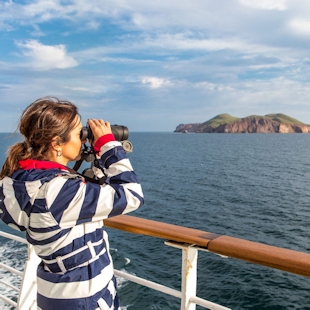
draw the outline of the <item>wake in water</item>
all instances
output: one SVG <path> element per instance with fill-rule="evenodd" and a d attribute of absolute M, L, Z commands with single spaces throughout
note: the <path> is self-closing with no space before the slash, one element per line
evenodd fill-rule
<path fill-rule="evenodd" d="M 13 240 L 9 240 L 9 241 L 2 243 L 0 249 L 0 262 L 11 267 L 16 269 L 19 271 L 23 271 L 25 263 L 27 259 L 27 245 L 19 243 Z M 18 292 L 9 286 L 4 284 L 6 283 L 10 285 L 15 287 L 20 288 L 22 280 L 20 276 L 14 274 L 1 268 L 0 271 L 0 294 L 16 302 L 18 298 Z M 115 249 L 111 249 L 111 254 L 113 258 L 114 262 L 118 269 L 122 266 L 130 265 L 130 259 L 123 256 Z M 117 276 L 117 289 L 120 290 L 128 285 L 128 281 L 122 278 Z M 15 308 L 0 300 L 0 310 L 12 310 Z M 121 310 L 127 310 L 130 305 L 121 306 Z M 125 268 L 122 268 L 121 271 L 126 272 Z"/>
<path fill-rule="evenodd" d="M 23 272 L 24 265 L 27 259 L 27 246 L 12 240 L 6 242 L 1 244 L 0 251 L 0 262 L 16 269 Z M 12 285 L 20 289 L 21 281 L 21 277 L 5 270 L 1 268 L 0 271 L 0 279 L 7 283 Z M 0 294 L 1 294 L 15 301 L 16 303 L 18 296 L 18 292 L 15 290 L 7 286 L 0 282 Z M 7 304 L 0 300 L 0 309 L 7 310 L 15 309 Z"/>

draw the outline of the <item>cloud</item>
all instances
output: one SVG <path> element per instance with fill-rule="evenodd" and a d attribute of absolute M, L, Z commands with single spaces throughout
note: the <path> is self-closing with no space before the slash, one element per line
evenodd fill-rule
<path fill-rule="evenodd" d="M 100 27 L 100 23 L 94 20 L 90 21 L 86 24 L 86 26 L 89 30 L 90 29 L 95 30 L 99 28 Z"/>
<path fill-rule="evenodd" d="M 166 126 L 161 129 L 169 129 L 171 125 L 171 115 L 178 117 L 196 117 L 196 121 L 202 121 L 224 112 L 240 116 L 280 112 L 308 117 L 310 66 L 308 37 L 310 33 L 310 2 L 305 0 L 263 0 L 259 1 L 241 0 L 225 0 L 217 1 L 195 0 L 195 4 L 186 0 L 159 1 L 155 3 L 143 0 L 112 0 L 100 1 L 78 0 L 2 0 L 0 4 L 0 35 L 4 48 L 0 63 L 5 82 L 0 88 L 1 102 L 6 106 L 5 102 L 28 103 L 40 96 L 49 94 L 72 100 L 84 108 L 83 113 L 114 116 L 118 123 L 121 113 L 125 124 L 132 120 L 131 126 L 152 126 L 155 131 L 157 123 L 152 124 L 153 115 L 165 115 Z"/>
<path fill-rule="evenodd" d="M 38 37 L 45 36 L 45 34 L 43 33 L 38 25 L 34 24 L 33 27 L 34 29 L 31 33 L 32 36 Z"/>
<path fill-rule="evenodd" d="M 2 0 L 0 4 L 0 25 L 2 29 L 9 29 L 12 23 L 13 24 L 21 26 L 30 25 L 34 22 L 39 23 L 49 22 L 55 20 L 69 20 L 76 25 L 83 21 L 83 28 L 86 24 L 86 28 L 97 29 L 100 18 L 107 17 L 114 18 L 123 11 L 122 5 L 116 4 L 112 1 L 109 5 L 109 1 L 101 2 L 93 2 L 86 0 L 72 0 L 68 1 L 54 0 L 36 0 L 24 1 L 27 3 L 18 3 L 17 1 L 7 0 Z M 89 20 L 91 16 L 92 21 Z"/>
<path fill-rule="evenodd" d="M 69 21 L 74 25 L 96 30 L 99 26 L 101 21 L 105 19 L 110 21 L 124 29 L 137 29 L 141 31 L 145 31 L 171 28 L 171 32 L 182 27 L 199 30 L 229 30 L 232 22 L 238 25 L 240 14 L 240 5 L 252 8 L 264 10 L 278 10 L 282 11 L 287 9 L 286 0 L 262 0 L 258 1 L 246 0 L 239 0 L 238 2 L 227 0 L 223 0 L 219 3 L 202 0 L 195 0 L 195 5 L 188 1 L 175 1 L 177 0 L 164 1 L 154 4 L 144 0 L 124 1 L 115 1 L 111 0 L 101 1 L 73 0 L 67 1 L 53 0 L 32 0 L 23 5 L 15 2 L 9 1 L 0 4 L 0 21 L 7 25 L 14 24 L 14 26 L 31 24 L 35 21 L 37 23 L 49 22 L 55 20 L 61 21 L 62 20 Z M 218 23 L 218 16 L 221 16 L 221 23 Z"/>
<path fill-rule="evenodd" d="M 310 33 L 310 19 L 307 20 L 303 19 L 292 19 L 294 20 L 290 20 L 288 23 L 289 28 L 296 34 L 304 36 L 308 36 Z"/>
<path fill-rule="evenodd" d="M 285 0 L 261 0 L 257 1 L 247 0 L 239 0 L 238 2 L 242 5 L 255 9 L 268 10 L 277 10 L 282 11 L 287 9 L 287 1 Z"/>
<path fill-rule="evenodd" d="M 161 79 L 163 78 L 154 77 L 144 76 L 146 77 L 142 77 L 141 82 L 146 85 L 153 89 L 162 88 L 160 87 L 167 86 L 172 85 L 172 84 L 169 80 Z"/>
<path fill-rule="evenodd" d="M 145 37 L 144 40 L 137 44 L 141 50 L 144 46 L 151 50 L 154 48 L 160 48 L 164 50 L 194 51 L 216 51 L 228 49 L 233 50 L 245 52 L 258 52 L 259 50 L 263 50 L 270 49 L 265 46 L 248 42 L 245 41 L 237 37 L 215 38 L 206 38 L 206 36 L 200 33 L 191 32 L 193 33 L 162 34 L 157 35 L 159 36 L 153 36 Z M 135 44 L 133 44 L 133 48 L 135 48 Z"/>
<path fill-rule="evenodd" d="M 44 45 L 36 40 L 29 40 L 24 43 L 20 42 L 16 42 L 17 46 L 22 49 L 23 55 L 31 59 L 31 64 L 35 69 L 42 70 L 47 70 L 56 68 L 60 69 L 64 69 L 77 66 L 78 64 L 76 60 L 72 57 L 67 55 L 66 47 L 63 45 L 57 45 L 53 46 L 49 45 Z"/>
<path fill-rule="evenodd" d="M 249 54 L 252 56 L 261 54 L 266 56 L 281 55 L 284 50 L 262 43 L 252 43 L 237 37 L 215 38 L 208 38 L 204 34 L 193 32 L 188 33 L 164 34 L 158 34 L 152 35 L 144 34 L 124 37 L 116 43 L 112 43 L 107 46 L 101 46 L 88 48 L 72 53 L 73 57 L 83 63 L 106 62 L 114 62 L 132 64 L 142 63 L 149 64 L 157 62 L 159 57 L 174 57 L 174 62 L 179 58 L 187 57 L 189 54 L 191 59 L 198 58 L 211 53 L 215 53 L 219 51 L 228 51 L 245 55 Z"/>

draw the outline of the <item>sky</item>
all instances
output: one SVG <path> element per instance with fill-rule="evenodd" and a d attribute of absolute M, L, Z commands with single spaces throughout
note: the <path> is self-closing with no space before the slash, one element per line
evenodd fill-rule
<path fill-rule="evenodd" d="M 168 0 L 162 1 L 126 0 L 0 0 L 0 132 L 10 132 L 16 129 L 20 114 L 28 104 L 41 97 L 54 96 L 74 102 L 79 108 L 83 124 L 90 118 L 100 118 L 114 124 L 125 125 L 132 131 L 173 131 L 181 123 L 202 123 L 224 112 L 236 117 L 283 113 L 310 125 L 310 0 Z"/>

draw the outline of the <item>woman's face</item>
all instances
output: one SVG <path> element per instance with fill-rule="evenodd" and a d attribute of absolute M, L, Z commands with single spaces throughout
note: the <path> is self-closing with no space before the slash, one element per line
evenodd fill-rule
<path fill-rule="evenodd" d="M 70 137 L 68 142 L 61 144 L 62 156 L 58 157 L 57 163 L 58 162 L 64 165 L 65 165 L 70 161 L 78 160 L 81 154 L 82 148 L 82 143 L 84 143 L 87 141 L 81 141 L 80 137 L 80 133 L 82 128 L 82 125 L 80 120 L 78 116 L 77 115 L 75 122 L 76 124 L 73 129 L 70 133 Z"/>

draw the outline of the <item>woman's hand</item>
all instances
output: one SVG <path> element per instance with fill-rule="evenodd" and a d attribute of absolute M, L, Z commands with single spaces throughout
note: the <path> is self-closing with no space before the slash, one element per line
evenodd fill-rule
<path fill-rule="evenodd" d="M 94 141 L 91 141 L 93 145 L 94 145 L 99 138 L 104 135 L 112 133 L 110 123 L 106 121 L 93 119 L 89 119 L 88 122 L 90 128 L 94 136 Z"/>

